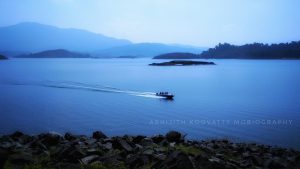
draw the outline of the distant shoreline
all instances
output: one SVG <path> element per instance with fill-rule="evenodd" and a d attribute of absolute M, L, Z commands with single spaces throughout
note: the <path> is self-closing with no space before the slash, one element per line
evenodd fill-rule
<path fill-rule="evenodd" d="M 7 59 L 2 59 L 5 60 L 13 60 L 17 59 L 21 60 L 32 59 L 102 59 L 107 60 L 105 59 L 123 60 L 127 60 L 125 59 L 132 60 L 145 59 L 154 60 L 153 58 L 149 57 L 143 57 L 129 58 L 125 58 L 111 57 L 113 58 L 107 57 L 80 57 L 82 58 L 74 57 L 40 57 L 42 58 L 34 57 L 10 57 Z M 262 58 L 258 59 L 260 58 L 195 58 L 191 59 L 175 59 L 178 60 L 300 60 L 300 58 L 269 58 L 271 59 Z M 157 60 L 175 60 L 173 59 L 154 59 Z"/>

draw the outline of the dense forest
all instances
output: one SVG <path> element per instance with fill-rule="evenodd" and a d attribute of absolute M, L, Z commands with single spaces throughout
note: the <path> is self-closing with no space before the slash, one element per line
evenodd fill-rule
<path fill-rule="evenodd" d="M 211 48 L 208 50 L 201 53 L 200 56 L 202 58 L 220 58 L 224 59 L 228 58 L 245 59 L 286 59 L 284 58 L 291 59 L 300 59 L 300 41 L 295 42 L 294 40 L 293 42 L 289 43 L 271 44 L 271 45 L 259 43 L 248 44 L 240 46 L 233 45 L 226 43 L 217 45 L 215 48 Z"/>

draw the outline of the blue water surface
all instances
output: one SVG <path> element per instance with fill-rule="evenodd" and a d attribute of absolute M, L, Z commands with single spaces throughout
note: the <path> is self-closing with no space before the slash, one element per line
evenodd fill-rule
<path fill-rule="evenodd" d="M 159 60 L 143 59 L 11 59 L 0 63 L 0 134 L 7 134 L 17 130 L 32 134 L 50 131 L 54 131 L 63 133 L 68 131 L 77 134 L 90 134 L 96 130 L 101 130 L 108 135 L 139 134 L 149 135 L 158 134 L 163 134 L 170 130 L 177 130 L 186 134 L 189 139 L 228 138 L 234 140 L 276 145 L 300 149 L 300 61 L 296 60 L 212 60 L 218 65 L 196 66 L 182 66 L 166 67 L 148 66 L 148 64 Z M 159 91 L 167 91 L 175 94 L 175 99 L 171 101 L 164 100 L 156 97 L 152 94 Z"/>

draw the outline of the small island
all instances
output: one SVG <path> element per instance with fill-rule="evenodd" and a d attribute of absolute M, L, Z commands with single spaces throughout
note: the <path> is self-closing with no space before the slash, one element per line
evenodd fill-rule
<path fill-rule="evenodd" d="M 86 54 L 79 53 L 75 52 L 68 51 L 68 50 L 61 49 L 57 49 L 55 50 L 49 50 L 36 53 L 34 53 L 23 55 L 17 56 L 20 58 L 90 58 L 90 55 Z"/>
<path fill-rule="evenodd" d="M 153 66 L 183 66 L 198 65 L 215 65 L 215 63 L 213 62 L 199 61 L 195 61 L 179 60 L 173 60 L 173 61 L 158 63 L 152 63 L 148 65 Z"/>
<path fill-rule="evenodd" d="M 0 60 L 6 60 L 9 59 L 5 56 L 0 54 Z"/>

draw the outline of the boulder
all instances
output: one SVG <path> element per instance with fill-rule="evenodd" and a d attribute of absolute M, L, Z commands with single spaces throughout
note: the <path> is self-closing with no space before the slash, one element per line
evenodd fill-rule
<path fill-rule="evenodd" d="M 114 149 L 125 150 L 128 152 L 132 152 L 133 151 L 133 147 L 131 147 L 131 145 L 126 142 L 126 141 L 121 138 L 115 138 L 112 143 L 112 145 Z"/>
<path fill-rule="evenodd" d="M 11 138 L 15 140 L 16 139 L 24 135 L 22 132 L 18 131 L 17 131 L 10 135 Z"/>
<path fill-rule="evenodd" d="M 78 160 L 82 158 L 86 155 L 80 148 L 68 145 L 63 146 L 59 147 L 52 153 L 52 157 L 60 161 L 77 162 L 78 162 Z"/>
<path fill-rule="evenodd" d="M 153 144 L 153 143 L 152 139 L 148 138 L 144 138 L 140 143 L 140 145 L 144 146 L 144 147 L 148 146 L 152 146 Z"/>
<path fill-rule="evenodd" d="M 72 141 L 76 139 L 76 136 L 68 132 L 66 134 L 65 132 L 64 138 L 69 141 Z"/>
<path fill-rule="evenodd" d="M 43 134 L 39 135 L 39 138 L 42 143 L 46 146 L 47 146 L 47 147 L 56 145 L 60 143 L 60 141 L 64 140 L 63 139 L 61 135 L 57 133 L 46 133 L 48 134 Z"/>
<path fill-rule="evenodd" d="M 93 136 L 91 136 L 95 139 L 99 140 L 100 139 L 104 139 L 108 137 L 102 132 L 100 131 L 95 131 L 94 133 L 93 131 Z"/>
<path fill-rule="evenodd" d="M 176 131 L 171 131 L 166 134 L 166 138 L 168 142 L 174 142 L 178 143 L 182 141 L 181 135 L 182 137 L 181 133 L 180 133 Z"/>
<path fill-rule="evenodd" d="M 164 140 L 166 138 L 162 135 L 156 135 L 151 138 L 152 139 L 154 143 L 158 144 Z"/>
<path fill-rule="evenodd" d="M 214 157 L 210 157 L 205 154 L 200 154 L 195 158 L 196 164 L 196 166 L 198 166 L 202 168 L 202 167 L 206 169 L 222 169 L 226 168 L 224 163 L 218 158 Z"/>
<path fill-rule="evenodd" d="M 89 164 L 97 160 L 99 157 L 98 155 L 91 155 L 86 157 L 85 157 L 80 160 L 81 163 L 84 164 Z"/>
<path fill-rule="evenodd" d="M 145 138 L 147 137 L 145 136 L 139 135 L 135 137 L 134 137 L 132 141 L 133 143 L 138 144 Z"/>
<path fill-rule="evenodd" d="M 8 150 L 7 150 L 0 148 L 0 168 L 3 168 L 3 166 L 8 157 L 9 153 Z"/>
<path fill-rule="evenodd" d="M 154 154 L 154 150 L 152 149 L 146 149 L 145 152 L 144 150 L 142 154 L 152 156 Z"/>
<path fill-rule="evenodd" d="M 150 163 L 149 157 L 146 155 L 133 155 L 126 159 L 126 162 L 129 166 L 129 168 L 142 168 L 140 167 Z"/>
<path fill-rule="evenodd" d="M 102 144 L 102 147 L 107 150 L 111 150 L 112 148 L 112 143 L 110 142 L 106 142 L 108 143 Z"/>
<path fill-rule="evenodd" d="M 157 168 L 174 169 L 195 169 L 194 165 L 190 158 L 185 154 L 178 151 L 175 151 L 169 155 L 165 161 L 159 162 L 154 165 L 153 168 Z"/>
<path fill-rule="evenodd" d="M 23 153 L 13 154 L 9 156 L 9 161 L 14 164 L 19 165 L 31 164 L 34 163 L 34 160 L 31 154 L 22 152 Z"/>

